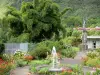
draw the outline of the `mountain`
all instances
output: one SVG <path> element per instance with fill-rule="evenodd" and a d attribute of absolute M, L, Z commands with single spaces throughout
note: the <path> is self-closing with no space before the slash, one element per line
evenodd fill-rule
<path fill-rule="evenodd" d="M 53 0 L 61 6 L 60 9 L 62 10 L 64 8 L 69 7 L 73 8 L 71 9 L 73 10 L 67 13 L 70 17 L 70 15 L 75 16 L 88 17 L 88 18 L 95 17 L 99 17 L 100 15 L 100 0 Z"/>
<path fill-rule="evenodd" d="M 99 17 L 100 15 L 100 0 L 52 0 L 55 2 L 59 4 L 61 12 L 64 8 L 66 8 L 70 7 L 72 10 L 67 12 L 65 16 L 78 16 L 91 18 L 92 17 Z M 32 0 L 0 0 L 0 17 L 3 17 L 5 12 L 6 12 L 7 9 L 6 6 L 11 5 L 17 8 L 18 10 L 20 8 L 22 1 L 34 1 Z"/>

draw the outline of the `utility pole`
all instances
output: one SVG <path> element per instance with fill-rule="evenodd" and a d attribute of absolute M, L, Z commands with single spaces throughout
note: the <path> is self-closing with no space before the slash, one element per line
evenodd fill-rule
<path fill-rule="evenodd" d="M 87 50 L 88 46 L 87 48 L 87 33 L 85 25 L 86 27 L 86 20 L 83 20 L 83 26 L 82 30 L 83 28 L 82 35 L 82 50 Z"/>

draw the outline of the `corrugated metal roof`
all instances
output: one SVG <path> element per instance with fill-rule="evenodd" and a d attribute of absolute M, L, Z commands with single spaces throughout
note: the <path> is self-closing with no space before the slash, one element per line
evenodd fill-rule
<path fill-rule="evenodd" d="M 87 36 L 88 39 L 100 39 L 100 36 Z"/>

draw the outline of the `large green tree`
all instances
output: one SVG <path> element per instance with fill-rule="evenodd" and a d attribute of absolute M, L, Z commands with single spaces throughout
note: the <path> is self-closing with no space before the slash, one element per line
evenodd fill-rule
<path fill-rule="evenodd" d="M 6 18 L 2 19 L 5 21 L 6 21 L 7 25 L 9 25 L 10 28 L 9 31 L 11 35 L 10 37 L 14 37 L 13 38 L 13 40 L 19 39 L 18 40 L 13 42 L 38 42 L 46 39 L 52 39 L 50 38 L 54 37 L 58 40 L 61 33 L 63 37 L 64 36 L 65 30 L 62 24 L 61 20 L 62 16 L 67 10 L 66 8 L 63 12 L 60 12 L 59 10 L 59 6 L 57 4 L 50 0 L 34 0 L 34 2 L 23 2 L 21 7 L 20 10 L 18 10 L 12 7 L 9 7 L 9 11 L 6 14 Z M 10 39 L 8 40 L 11 40 L 11 43 L 12 41 L 13 43 L 12 38 Z M 23 38 L 24 37 L 26 38 Z"/>

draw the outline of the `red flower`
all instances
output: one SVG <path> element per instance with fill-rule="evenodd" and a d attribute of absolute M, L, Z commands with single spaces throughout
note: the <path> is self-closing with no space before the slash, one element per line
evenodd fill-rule
<path fill-rule="evenodd" d="M 28 55 L 24 57 L 26 60 L 32 60 L 34 58 L 30 55 Z"/>
<path fill-rule="evenodd" d="M 63 72 L 67 72 L 69 73 L 74 72 L 70 69 L 63 68 L 62 71 Z"/>

